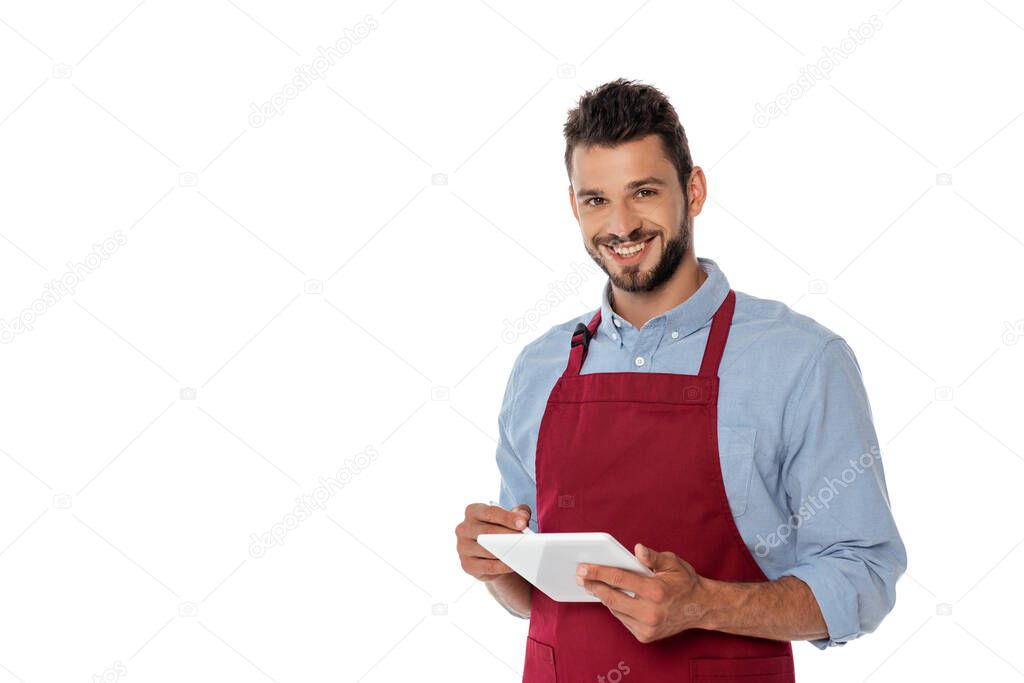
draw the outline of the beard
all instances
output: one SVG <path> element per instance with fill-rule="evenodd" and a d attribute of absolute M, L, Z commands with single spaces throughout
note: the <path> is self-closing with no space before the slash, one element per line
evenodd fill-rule
<path fill-rule="evenodd" d="M 600 245 L 629 241 L 640 241 L 650 235 L 631 236 L 629 240 L 617 240 L 598 244 L 596 250 L 586 249 L 595 262 L 608 276 L 615 287 L 627 292 L 651 292 L 661 286 L 673 276 L 690 249 L 692 219 L 687 212 L 676 233 L 665 243 L 663 252 L 653 267 L 648 270 L 641 270 L 640 264 L 621 267 L 616 266 L 614 271 L 610 270 L 606 264 L 606 256 Z M 649 245 L 644 249 L 650 249 Z"/>

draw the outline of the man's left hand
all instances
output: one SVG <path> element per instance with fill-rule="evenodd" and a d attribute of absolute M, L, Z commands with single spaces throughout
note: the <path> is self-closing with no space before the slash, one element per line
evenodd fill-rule
<path fill-rule="evenodd" d="M 654 576 L 646 577 L 626 570 L 600 565 L 582 563 L 577 566 L 577 583 L 596 596 L 633 634 L 639 642 L 646 643 L 668 637 L 687 629 L 700 627 L 702 618 L 707 610 L 705 579 L 699 576 L 692 566 L 671 552 L 659 552 L 637 543 L 635 553 L 640 562 L 654 571 Z M 628 590 L 637 597 L 631 597 L 617 589 Z"/>

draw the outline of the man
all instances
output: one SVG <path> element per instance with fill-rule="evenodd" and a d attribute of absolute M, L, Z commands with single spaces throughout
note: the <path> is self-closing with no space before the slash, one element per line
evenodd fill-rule
<path fill-rule="evenodd" d="M 510 375 L 499 419 L 500 506 L 471 504 L 455 532 L 463 569 L 483 582 L 508 612 L 531 619 L 523 681 L 617 680 L 628 672 L 634 680 L 793 682 L 792 640 L 808 640 L 820 648 L 839 645 L 874 630 L 895 604 L 895 584 L 906 568 L 906 552 L 892 517 L 871 412 L 856 358 L 844 338 L 783 304 L 734 291 L 716 261 L 695 256 L 692 226 L 708 194 L 704 172 L 692 164 L 685 133 L 670 102 L 653 87 L 619 79 L 585 94 L 564 125 L 570 203 L 588 253 L 608 276 L 599 310 L 556 326 L 521 350 Z M 539 532 L 608 531 L 656 573 L 651 578 L 595 565 L 579 565 L 577 581 L 600 599 L 601 603 L 558 603 L 538 591 L 475 542 L 480 533 L 515 532 L 527 525 Z"/>

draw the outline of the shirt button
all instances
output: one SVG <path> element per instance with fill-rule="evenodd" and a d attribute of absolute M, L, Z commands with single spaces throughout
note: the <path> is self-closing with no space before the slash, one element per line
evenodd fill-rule
<path fill-rule="evenodd" d="M 613 340 L 617 340 L 618 338 L 618 334 L 613 332 L 611 336 Z"/>
<path fill-rule="evenodd" d="M 619 319 L 615 318 L 613 318 L 613 322 L 616 327 L 621 327 L 621 323 Z"/>
<path fill-rule="evenodd" d="M 639 367 L 644 365 L 645 361 L 643 357 L 636 357 L 635 361 L 635 365 Z"/>
<path fill-rule="evenodd" d="M 674 339 L 678 338 L 679 336 L 679 335 L 678 331 L 672 331 L 671 333 L 671 337 Z"/>

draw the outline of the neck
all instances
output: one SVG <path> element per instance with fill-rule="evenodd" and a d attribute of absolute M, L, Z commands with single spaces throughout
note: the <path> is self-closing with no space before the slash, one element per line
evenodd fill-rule
<path fill-rule="evenodd" d="M 671 278 L 654 291 L 648 292 L 630 292 L 622 290 L 612 284 L 610 302 L 613 310 L 637 329 L 641 328 L 648 320 L 675 307 L 692 296 L 706 279 L 707 274 L 693 255 L 682 262 Z"/>

